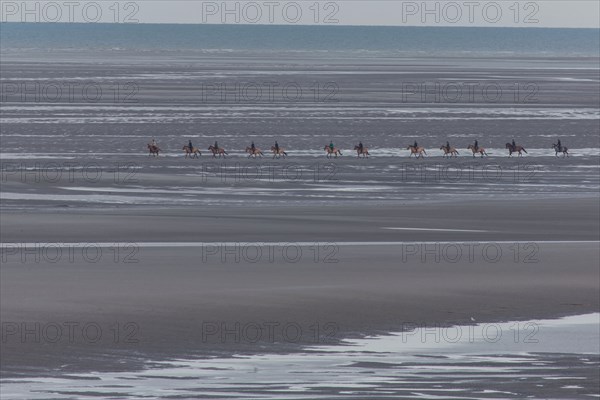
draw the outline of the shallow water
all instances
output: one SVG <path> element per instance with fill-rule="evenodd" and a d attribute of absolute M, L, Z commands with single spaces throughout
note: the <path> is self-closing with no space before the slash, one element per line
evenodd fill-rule
<path fill-rule="evenodd" d="M 582 399 L 598 396 L 598 368 L 600 364 L 600 313 L 549 320 L 538 320 L 450 327 L 444 326 L 421 327 L 407 322 L 405 332 L 376 337 L 344 341 L 341 345 L 308 348 L 303 352 L 292 354 L 265 354 L 222 358 L 184 359 L 162 362 L 149 362 L 146 370 L 123 373 L 85 373 L 52 378 L 27 378 L 5 379 L 2 383 L 4 395 L 14 399 L 38 399 L 51 397 L 57 399 L 94 398 L 116 398 L 139 399 L 166 398 L 338 399 L 347 398 L 491 399 L 554 398 Z"/>

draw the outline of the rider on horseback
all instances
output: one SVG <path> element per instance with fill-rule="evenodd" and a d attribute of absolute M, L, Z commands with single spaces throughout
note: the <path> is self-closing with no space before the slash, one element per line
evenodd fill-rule
<path fill-rule="evenodd" d="M 332 153 L 334 149 L 334 145 L 332 141 L 331 140 L 329 146 L 331 151 Z"/>
<path fill-rule="evenodd" d="M 219 149 L 217 141 L 215 141 L 214 146 L 215 151 L 217 151 Z"/>
<path fill-rule="evenodd" d="M 516 150 L 516 143 L 514 139 L 512 141 L 512 146 L 513 150 Z"/>
<path fill-rule="evenodd" d="M 475 151 L 479 150 L 478 149 L 478 141 L 476 140 L 475 139 L 474 146 Z"/>
<path fill-rule="evenodd" d="M 451 148 L 448 140 L 446 143 L 446 148 L 448 152 L 450 152 L 450 148 Z"/>
<path fill-rule="evenodd" d="M 362 153 L 363 151 L 363 147 L 364 149 L 362 142 L 363 141 L 359 141 L 358 147 L 359 153 Z"/>
<path fill-rule="evenodd" d="M 562 149 L 561 141 L 559 138 L 557 141 L 557 148 L 559 152 L 563 150 Z"/>
<path fill-rule="evenodd" d="M 279 153 L 279 145 L 277 141 L 275 141 L 275 145 L 274 146 L 277 153 Z"/>
<path fill-rule="evenodd" d="M 190 139 L 188 145 L 190 152 L 193 152 L 193 146 L 191 141 Z"/>
<path fill-rule="evenodd" d="M 253 153 L 255 152 L 256 148 L 254 143 L 252 140 L 251 146 L 250 146 Z"/>
<path fill-rule="evenodd" d="M 418 147 L 418 144 L 416 140 L 415 141 L 413 146 L 416 151 Z"/>

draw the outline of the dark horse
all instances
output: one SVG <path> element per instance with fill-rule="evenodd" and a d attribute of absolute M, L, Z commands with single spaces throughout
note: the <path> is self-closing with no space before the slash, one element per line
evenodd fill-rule
<path fill-rule="evenodd" d="M 556 144 L 554 144 L 552 145 L 555 151 L 555 156 L 558 157 L 558 153 L 562 153 L 564 158 L 565 155 L 566 156 L 568 157 L 569 156 L 568 149 L 566 146 L 559 146 Z"/>
<path fill-rule="evenodd" d="M 155 157 L 159 156 L 159 152 L 162 150 L 157 146 L 149 143 L 147 146 L 149 151 L 149 156 L 155 156 Z"/>

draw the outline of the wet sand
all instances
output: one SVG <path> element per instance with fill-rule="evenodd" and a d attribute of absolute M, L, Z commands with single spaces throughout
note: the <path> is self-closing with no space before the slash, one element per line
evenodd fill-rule
<path fill-rule="evenodd" d="M 402 330 L 405 323 L 439 325 L 484 322 L 546 318 L 598 311 L 598 199 L 484 202 L 364 208 L 340 207 L 301 208 L 295 207 L 193 210 L 126 210 L 106 212 L 77 211 L 72 213 L 14 212 L 3 215 L 3 243 L 17 243 L 3 250 L 1 305 L 3 321 L 20 325 L 3 343 L 3 370 L 10 373 L 94 370 L 135 367 L 141 358 L 157 359 L 189 355 L 232 354 L 237 352 L 290 351 L 304 345 L 332 342 L 347 337 Z M 270 338 L 265 329 L 256 344 L 237 329 L 271 322 L 281 327 L 297 323 L 304 333 L 298 338 L 275 327 Z M 90 254 L 85 258 L 77 247 L 69 260 L 66 249 L 58 262 L 51 262 L 56 253 L 35 248 L 35 243 L 89 243 Z M 79 322 L 78 329 L 91 321 L 103 328 L 104 335 L 98 343 L 90 343 L 75 329 L 75 340 L 70 344 L 64 322 Z M 43 330 L 50 322 L 63 326 L 65 336 L 55 344 L 49 344 Z M 133 322 L 126 330 L 138 343 L 114 342 L 114 324 L 123 325 Z M 22 339 L 22 323 L 40 323 L 41 338 L 37 344 L 34 333 Z M 316 335 L 314 326 L 334 325 Z M 97 261 L 92 253 L 103 246 Z M 384 227 L 411 228 L 415 230 L 391 230 Z M 29 242 L 29 254 L 25 249 L 23 241 Z M 482 229 L 487 232 L 464 232 Z M 423 231 L 417 229 L 449 229 Z"/>

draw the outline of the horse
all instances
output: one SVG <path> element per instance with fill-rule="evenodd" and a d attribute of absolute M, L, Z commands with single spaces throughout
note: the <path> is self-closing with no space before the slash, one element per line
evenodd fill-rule
<path fill-rule="evenodd" d="M 363 158 L 365 157 L 369 158 L 368 157 L 370 154 L 368 150 L 368 148 L 364 147 L 361 149 L 357 144 L 354 148 L 354 149 L 357 153 L 357 155 L 360 159 L 360 157 L 362 154 Z"/>
<path fill-rule="evenodd" d="M 341 151 L 339 149 L 335 148 L 332 149 L 330 146 L 325 146 L 324 149 L 325 150 L 327 154 L 327 158 L 330 158 L 333 153 L 337 159 L 338 155 L 342 155 Z"/>
<path fill-rule="evenodd" d="M 216 148 L 212 145 L 211 144 L 208 148 L 208 150 L 212 152 L 214 158 L 216 158 L 217 153 L 219 155 L 219 159 L 222 155 L 224 157 L 229 154 L 225 151 L 225 149 L 219 147 L 218 149 Z"/>
<path fill-rule="evenodd" d="M 197 148 L 195 147 L 194 146 L 192 150 L 190 150 L 189 146 L 183 146 L 182 150 L 185 152 L 185 158 L 189 158 L 187 157 L 193 158 L 197 158 L 201 155 L 201 151 Z"/>
<path fill-rule="evenodd" d="M 560 147 L 556 144 L 552 144 L 552 146 L 555 151 L 555 156 L 558 157 L 558 153 L 562 153 L 564 158 L 565 156 L 569 157 L 568 148 L 565 146 L 560 146 Z"/>
<path fill-rule="evenodd" d="M 426 152 L 424 147 L 419 147 L 415 148 L 415 146 L 411 145 L 409 145 L 406 149 L 411 151 L 411 155 L 410 153 L 409 158 L 413 155 L 415 155 L 416 158 L 420 158 L 424 157 L 425 154 L 426 156 Z"/>
<path fill-rule="evenodd" d="M 522 152 L 525 152 L 527 155 L 527 152 L 523 146 L 517 145 L 514 146 L 510 143 L 506 143 L 505 146 L 505 148 L 509 150 L 509 157 L 513 157 L 512 156 L 513 153 L 517 152 L 519 157 L 523 156 L 522 155 Z"/>
<path fill-rule="evenodd" d="M 277 157 L 278 159 L 279 157 L 280 156 L 287 157 L 288 154 L 285 151 L 283 147 L 277 148 L 275 146 L 271 146 L 271 150 L 273 153 L 273 158 Z"/>
<path fill-rule="evenodd" d="M 449 147 L 451 148 L 449 149 L 445 146 L 441 146 L 440 149 L 444 151 L 444 157 L 453 157 L 451 156 L 458 157 L 456 156 L 460 153 L 453 147 Z"/>
<path fill-rule="evenodd" d="M 159 152 L 162 150 L 157 146 L 149 143 L 148 142 L 147 147 L 149 151 L 149 156 L 155 156 L 155 157 L 159 156 Z"/>
<path fill-rule="evenodd" d="M 480 147 L 474 148 L 476 147 L 472 144 L 471 144 L 466 148 L 472 151 L 473 155 L 474 158 L 475 156 L 475 154 L 480 154 L 483 159 L 484 156 L 489 156 L 484 148 Z"/>
<path fill-rule="evenodd" d="M 262 151 L 260 149 L 256 148 L 252 149 L 252 147 L 246 147 L 246 152 L 249 153 L 248 158 L 254 156 L 255 159 L 257 155 L 260 157 L 264 156 L 263 155 Z"/>

